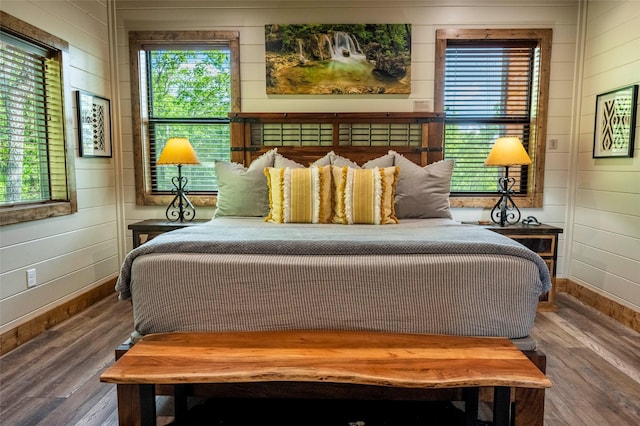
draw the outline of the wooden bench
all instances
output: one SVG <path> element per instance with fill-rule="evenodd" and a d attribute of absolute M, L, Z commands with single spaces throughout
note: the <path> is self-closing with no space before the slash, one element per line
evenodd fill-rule
<path fill-rule="evenodd" d="M 176 422 L 186 417 L 186 385 L 203 383 L 244 385 L 259 384 L 281 388 L 289 384 L 305 383 L 320 386 L 328 383 L 381 389 L 390 394 L 402 390 L 413 390 L 412 398 L 420 399 L 420 392 L 432 389 L 463 388 L 467 424 L 476 424 L 478 412 L 478 390 L 482 387 L 493 387 L 494 425 L 512 424 L 511 388 L 532 389 L 543 393 L 551 384 L 545 375 L 519 350 L 508 339 L 367 332 L 292 331 L 213 333 L 173 333 L 149 335 L 138 342 L 101 375 L 100 381 L 118 384 L 118 402 L 120 425 L 156 425 L 155 393 L 157 384 L 173 385 L 176 405 Z"/>

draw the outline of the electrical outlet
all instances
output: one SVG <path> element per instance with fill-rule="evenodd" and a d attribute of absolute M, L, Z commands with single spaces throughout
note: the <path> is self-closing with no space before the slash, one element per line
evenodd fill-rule
<path fill-rule="evenodd" d="M 27 286 L 28 288 L 35 287 L 37 284 L 36 269 L 29 269 L 26 271 L 27 279 Z"/>
<path fill-rule="evenodd" d="M 558 139 L 550 139 L 549 142 L 549 149 L 552 150 L 557 150 L 558 148 Z"/>

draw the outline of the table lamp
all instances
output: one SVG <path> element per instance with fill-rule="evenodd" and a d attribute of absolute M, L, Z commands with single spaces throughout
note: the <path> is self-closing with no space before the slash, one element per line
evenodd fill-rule
<path fill-rule="evenodd" d="M 187 192 L 186 187 L 188 179 L 181 174 L 181 167 L 186 164 L 191 165 L 201 164 L 192 146 L 187 138 L 174 137 L 168 139 L 157 161 L 158 165 L 178 165 L 178 176 L 172 178 L 172 182 L 175 188 L 171 191 L 175 196 L 166 211 L 166 216 L 168 220 L 173 222 L 177 221 L 181 222 L 194 220 L 195 216 L 195 209 L 193 205 L 186 196 Z"/>
<path fill-rule="evenodd" d="M 488 166 L 504 166 L 505 169 L 504 176 L 499 179 L 498 184 L 501 197 L 492 209 L 491 214 L 492 222 L 499 223 L 502 228 L 507 224 L 514 224 L 519 222 L 521 215 L 511 196 L 516 179 L 508 176 L 508 170 L 509 166 L 523 165 L 529 165 L 532 163 L 530 158 L 518 137 L 500 137 L 496 141 L 483 165 Z"/>

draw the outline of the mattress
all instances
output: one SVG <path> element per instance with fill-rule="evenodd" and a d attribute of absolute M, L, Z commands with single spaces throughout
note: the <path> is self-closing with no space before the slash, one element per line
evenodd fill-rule
<path fill-rule="evenodd" d="M 135 249 L 125 259 L 116 288 L 122 299 L 132 298 L 135 330 L 140 334 L 179 331 L 244 331 L 301 329 L 356 330 L 523 338 L 529 335 L 533 325 L 539 296 L 550 288 L 550 277 L 545 263 L 538 255 L 511 239 L 477 226 L 460 224 L 450 219 L 405 220 L 396 225 L 354 225 L 270 224 L 259 218 L 217 218 L 208 223 L 163 234 Z"/>

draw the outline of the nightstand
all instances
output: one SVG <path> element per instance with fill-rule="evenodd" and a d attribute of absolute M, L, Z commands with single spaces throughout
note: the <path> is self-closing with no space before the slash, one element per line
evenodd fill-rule
<path fill-rule="evenodd" d="M 167 220 L 157 219 L 150 219 L 128 225 L 128 229 L 132 230 L 133 248 L 140 246 L 143 242 L 140 237 L 145 234 L 146 236 L 145 242 L 150 240 L 154 237 L 163 233 L 190 226 L 194 226 L 209 221 L 204 219 L 187 222 L 172 222 Z"/>
<path fill-rule="evenodd" d="M 542 311 L 555 310 L 554 300 L 556 281 L 557 256 L 558 238 L 559 234 L 563 232 L 562 228 L 544 224 L 536 225 L 528 225 L 520 223 L 501 227 L 496 224 L 480 225 L 476 222 L 464 222 L 483 226 L 492 231 L 506 236 L 522 244 L 539 255 L 544 260 L 548 267 L 551 275 L 552 287 L 548 293 L 541 295 L 538 309 Z"/>

